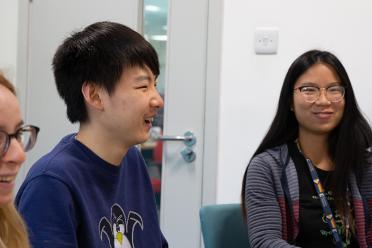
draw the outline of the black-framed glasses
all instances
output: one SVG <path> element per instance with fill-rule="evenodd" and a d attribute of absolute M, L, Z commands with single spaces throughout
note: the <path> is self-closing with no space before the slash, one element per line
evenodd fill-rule
<path fill-rule="evenodd" d="M 37 136 L 40 129 L 38 127 L 31 125 L 25 125 L 18 129 L 15 133 L 11 134 L 9 134 L 5 132 L 0 130 L 0 157 L 3 157 L 8 150 L 10 145 L 11 139 L 15 138 L 22 147 L 25 152 L 31 150 L 34 146 L 36 142 Z"/>
<path fill-rule="evenodd" d="M 295 91 L 299 91 L 301 95 L 305 100 L 306 102 L 313 103 L 319 99 L 321 94 L 322 89 L 323 90 L 325 91 L 325 95 L 328 100 L 333 103 L 341 101 L 344 97 L 345 93 L 345 87 L 340 85 L 334 85 L 326 88 L 322 88 L 315 86 L 302 86 L 292 89 Z"/>

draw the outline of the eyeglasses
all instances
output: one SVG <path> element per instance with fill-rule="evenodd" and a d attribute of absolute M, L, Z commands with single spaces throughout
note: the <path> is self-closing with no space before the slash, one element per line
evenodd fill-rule
<path fill-rule="evenodd" d="M 313 103 L 319 99 L 321 94 L 321 90 L 325 90 L 325 95 L 328 100 L 333 103 L 338 102 L 342 100 L 345 94 L 345 87 L 344 87 L 340 85 L 336 85 L 325 88 L 321 88 L 316 86 L 302 86 L 293 89 L 294 91 L 298 90 L 303 98 L 304 98 L 306 102 Z"/>
<path fill-rule="evenodd" d="M 22 147 L 25 152 L 26 152 L 32 149 L 36 143 L 37 135 L 40 129 L 38 127 L 30 125 L 27 125 L 20 128 L 14 133 L 13 134 L 9 134 L 5 132 L 0 130 L 0 157 L 3 157 L 8 150 L 10 145 L 11 139 L 15 138 Z"/>

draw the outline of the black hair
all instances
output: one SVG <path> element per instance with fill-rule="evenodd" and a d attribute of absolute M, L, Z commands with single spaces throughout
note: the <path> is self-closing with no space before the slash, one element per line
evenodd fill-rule
<path fill-rule="evenodd" d="M 67 114 L 68 118 L 72 123 L 79 122 L 85 122 L 88 118 L 87 110 L 81 91 L 83 83 L 93 83 L 104 88 L 109 94 L 113 92 L 117 83 L 125 69 L 136 66 L 144 67 L 147 66 L 155 76 L 159 76 L 159 63 L 157 54 L 153 47 L 141 35 L 129 28 L 121 24 L 112 22 L 98 22 L 90 25 L 81 31 L 74 33 L 63 42 L 57 50 L 52 62 L 56 85 L 59 94 L 64 101 L 67 107 Z"/>
<path fill-rule="evenodd" d="M 366 149 L 370 147 L 372 142 L 372 133 L 371 128 L 359 109 L 350 80 L 344 67 L 336 56 L 329 52 L 316 50 L 310 50 L 297 58 L 290 67 L 285 77 L 281 91 L 277 110 L 273 121 L 266 135 L 254 153 L 252 158 L 268 149 L 293 141 L 298 137 L 298 122 L 291 108 L 293 101 L 293 91 L 294 85 L 300 76 L 315 64 L 320 63 L 326 64 L 333 68 L 345 89 L 345 103 L 344 112 L 339 124 L 331 133 L 328 142 L 328 147 L 331 158 L 336 166 L 333 177 L 338 179 L 333 181 L 333 191 L 336 203 L 338 209 L 344 210 L 347 198 L 346 192 L 350 173 L 353 172 L 360 178 L 367 160 L 366 153 Z M 243 213 L 246 214 L 245 197 L 245 191 L 247 168 L 244 175 L 242 184 L 241 197 Z"/>

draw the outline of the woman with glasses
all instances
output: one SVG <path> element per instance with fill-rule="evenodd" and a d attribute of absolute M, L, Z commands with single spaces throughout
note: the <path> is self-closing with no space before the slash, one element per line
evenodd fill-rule
<path fill-rule="evenodd" d="M 246 170 L 242 186 L 242 204 L 248 227 L 249 238 L 253 247 L 372 247 L 372 159 L 371 152 L 372 132 L 368 123 L 359 110 L 349 78 L 341 62 L 331 52 L 312 50 L 303 54 L 292 63 L 284 80 L 276 114 L 268 132 L 254 154 Z"/>
<path fill-rule="evenodd" d="M 23 124 L 18 101 L 16 97 L 14 88 L 6 78 L 0 74 L 0 160 L 1 158 L 0 167 L 0 248 L 25 248 L 29 247 L 28 239 L 25 225 L 16 210 L 13 203 L 13 190 L 16 176 L 22 163 L 25 161 L 25 152 L 29 150 L 34 146 L 39 129 L 37 127 L 24 125 Z"/>

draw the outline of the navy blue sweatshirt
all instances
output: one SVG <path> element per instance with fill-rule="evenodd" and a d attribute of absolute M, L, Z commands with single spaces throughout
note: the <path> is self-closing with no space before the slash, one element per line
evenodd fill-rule
<path fill-rule="evenodd" d="M 52 247 L 57 248 L 79 247 L 100 248 L 112 248 L 127 247 L 146 248 L 169 247 L 160 230 L 152 188 L 143 158 L 138 150 L 134 147 L 129 149 L 120 166 L 111 165 L 99 157 L 84 145 L 75 139 L 75 133 L 63 138 L 52 151 L 40 159 L 33 165 L 19 191 L 16 198 L 16 204 L 28 227 L 31 243 L 34 248 Z"/>

